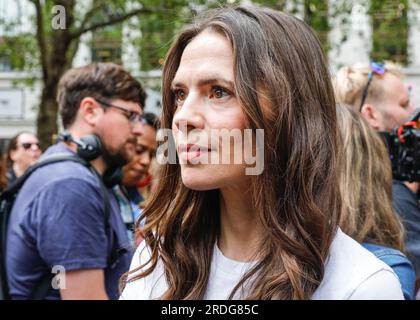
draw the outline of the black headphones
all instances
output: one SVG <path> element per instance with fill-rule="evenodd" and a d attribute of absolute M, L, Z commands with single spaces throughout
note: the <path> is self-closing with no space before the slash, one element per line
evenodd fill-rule
<path fill-rule="evenodd" d="M 79 139 L 74 138 L 69 131 L 64 131 L 58 135 L 58 141 L 69 142 L 74 142 L 77 146 L 77 153 L 79 157 L 89 162 L 99 157 L 102 153 L 103 148 L 102 143 L 100 139 L 97 135 L 93 134 L 84 136 Z M 123 177 L 123 172 L 122 168 L 119 167 L 115 168 L 111 168 L 107 169 L 103 175 L 103 179 L 104 183 L 107 187 L 112 187 L 121 182 Z"/>
<path fill-rule="evenodd" d="M 102 143 L 100 139 L 97 135 L 91 134 L 93 135 L 87 135 L 79 139 L 73 138 L 70 132 L 66 131 L 60 133 L 58 139 L 59 141 L 68 142 L 74 142 L 77 146 L 77 152 L 78 156 L 87 161 L 91 161 L 99 157 L 102 153 Z"/>

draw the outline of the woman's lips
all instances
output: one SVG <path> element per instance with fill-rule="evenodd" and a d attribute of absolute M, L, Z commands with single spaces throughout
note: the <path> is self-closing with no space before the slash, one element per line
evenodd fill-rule
<path fill-rule="evenodd" d="M 193 144 L 182 144 L 178 146 L 178 154 L 181 160 L 185 162 L 189 162 L 194 159 L 198 158 L 204 154 L 209 154 L 207 153 L 212 151 L 207 147 L 205 147 Z"/>

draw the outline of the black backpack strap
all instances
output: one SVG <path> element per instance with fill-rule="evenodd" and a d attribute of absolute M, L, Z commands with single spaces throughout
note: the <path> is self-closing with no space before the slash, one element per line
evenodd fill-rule
<path fill-rule="evenodd" d="M 42 277 L 40 281 L 34 289 L 29 297 L 30 300 L 44 300 L 48 293 L 51 288 L 52 281 L 55 275 L 52 273 L 48 272 Z"/>
<path fill-rule="evenodd" d="M 88 167 L 91 165 L 88 162 L 77 156 L 66 153 L 57 153 L 46 157 L 39 161 L 34 164 L 27 169 L 24 174 L 17 179 L 2 192 L 2 197 L 6 196 L 14 195 L 18 191 L 19 191 L 22 186 L 28 177 L 35 171 L 39 168 L 53 163 L 65 161 L 72 161 L 80 163 Z"/>
<path fill-rule="evenodd" d="M 93 174 L 97 175 L 100 182 L 101 189 L 104 199 L 104 207 L 105 229 L 105 233 L 110 233 L 111 237 L 110 242 L 111 242 L 110 247 L 111 245 L 111 252 L 107 260 L 107 265 L 111 268 L 115 267 L 116 263 L 118 263 L 118 259 L 120 255 L 126 251 L 125 249 L 113 248 L 117 245 L 115 242 L 117 238 L 113 229 L 112 229 L 109 221 L 110 217 L 110 200 L 109 196 L 108 189 L 105 184 L 98 172 L 93 167 L 89 167 L 93 173 Z"/>

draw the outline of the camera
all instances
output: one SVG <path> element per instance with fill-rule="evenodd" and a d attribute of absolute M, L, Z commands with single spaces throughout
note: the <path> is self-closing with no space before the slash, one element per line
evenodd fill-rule
<path fill-rule="evenodd" d="M 406 123 L 401 126 L 394 129 L 390 132 L 379 132 L 384 139 L 388 148 L 389 153 L 392 166 L 393 179 L 411 182 L 420 182 L 420 123 L 419 119 L 420 115 L 420 109 L 417 109 L 413 115 Z"/>

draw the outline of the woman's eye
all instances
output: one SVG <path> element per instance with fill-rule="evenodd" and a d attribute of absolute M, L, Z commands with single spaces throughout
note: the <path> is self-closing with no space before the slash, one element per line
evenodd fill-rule
<path fill-rule="evenodd" d="M 177 102 L 181 102 L 185 100 L 186 96 L 185 92 L 183 90 L 179 89 L 174 91 L 175 97 Z"/>
<path fill-rule="evenodd" d="M 137 147 L 136 149 L 136 153 L 139 155 L 143 153 L 144 153 L 145 149 L 146 148 L 141 147 Z"/>
<path fill-rule="evenodd" d="M 220 99 L 222 98 L 230 95 L 230 93 L 226 90 L 221 87 L 217 86 L 216 86 L 212 88 L 212 97 L 217 98 L 215 99 Z"/>

